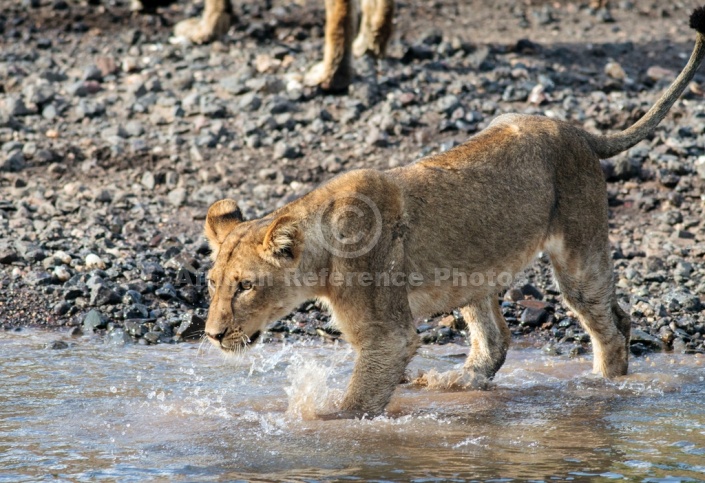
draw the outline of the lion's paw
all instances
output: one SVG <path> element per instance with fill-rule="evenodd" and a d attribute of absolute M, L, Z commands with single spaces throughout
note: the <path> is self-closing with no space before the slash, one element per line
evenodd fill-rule
<path fill-rule="evenodd" d="M 342 61 L 337 71 L 333 70 L 323 62 L 319 62 L 309 69 L 304 76 L 304 85 L 311 87 L 319 87 L 324 90 L 333 92 L 346 90 L 351 82 L 352 74 L 352 68 L 345 65 Z"/>
<path fill-rule="evenodd" d="M 177 23 L 174 29 L 174 33 L 176 37 L 184 38 L 195 44 L 200 44 L 207 43 L 226 34 L 230 27 L 230 17 L 226 12 L 222 12 L 206 16 L 202 19 L 198 18 L 193 18 L 184 20 Z"/>
<path fill-rule="evenodd" d="M 375 58 L 379 58 L 383 57 L 384 47 L 370 35 L 361 32 L 355 39 L 353 43 L 352 50 L 354 56 L 359 58 L 364 56 L 367 54 Z"/>
<path fill-rule="evenodd" d="M 304 85 L 311 87 L 319 86 L 324 80 L 327 76 L 324 62 L 319 62 L 309 69 L 304 76 Z"/>
<path fill-rule="evenodd" d="M 463 370 L 452 370 L 440 373 L 433 369 L 426 373 L 420 373 L 410 384 L 420 387 L 426 387 L 430 389 L 449 390 L 486 390 L 492 387 L 491 381 L 483 375 L 471 371 Z"/>

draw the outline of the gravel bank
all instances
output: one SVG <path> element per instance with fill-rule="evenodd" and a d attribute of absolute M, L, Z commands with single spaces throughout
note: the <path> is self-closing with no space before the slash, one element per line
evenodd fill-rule
<path fill-rule="evenodd" d="M 686 1 L 655 7 L 623 1 L 610 14 L 593 14 L 578 2 L 541 3 L 438 1 L 422 5 L 399 4 L 397 28 L 388 59 L 377 64 L 357 60 L 358 75 L 347 96 L 330 96 L 301 85 L 302 75 L 318 58 L 322 41 L 323 4 L 301 6 L 275 1 L 268 11 L 255 3 L 235 6 L 240 19 L 227 38 L 208 46 L 182 46 L 168 42 L 173 22 L 196 13 L 195 6 L 184 2 L 154 16 L 131 16 L 124 1 L 91 8 L 66 1 L 2 2 L 0 24 L 0 323 L 8 330 L 30 325 L 106 335 L 114 342 L 166 343 L 198 337 L 207 308 L 203 273 L 209 262 L 201 228 L 208 204 L 223 197 L 237 198 L 246 217 L 258 216 L 304 194 L 339 172 L 362 167 L 391 168 L 455 146 L 505 112 L 525 112 L 565 119 L 595 131 L 625 128 L 645 113 L 685 62 L 694 39 L 686 20 L 696 2 Z M 634 318 L 633 353 L 651 351 L 704 352 L 705 236 L 702 195 L 705 176 L 705 76 L 701 73 L 651 139 L 603 164 L 610 191 L 611 233 L 620 300 Z M 589 339 L 559 299 L 546 262 L 539 260 L 504 298 L 504 310 L 513 332 L 548 342 L 547 350 L 583 352 Z M 264 340 L 309 337 L 338 338 L 319 306 L 308 304 L 273 327 Z M 446 314 L 418 323 L 424 343 L 462 342 L 463 320 L 456 315 Z"/>

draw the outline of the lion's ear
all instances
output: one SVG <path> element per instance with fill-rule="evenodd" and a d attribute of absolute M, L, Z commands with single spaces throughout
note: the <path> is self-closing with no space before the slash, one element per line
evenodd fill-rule
<path fill-rule="evenodd" d="M 214 254 L 216 253 L 227 236 L 235 226 L 243 221 L 242 214 L 236 202 L 230 199 L 224 199 L 214 203 L 210 206 L 206 217 L 205 226 L 205 235 L 208 240 Z"/>
<path fill-rule="evenodd" d="M 273 221 L 267 230 L 261 248 L 260 253 L 264 259 L 278 266 L 294 262 L 298 259 L 302 249 L 303 240 L 301 232 L 296 220 L 290 216 L 281 216 Z"/>

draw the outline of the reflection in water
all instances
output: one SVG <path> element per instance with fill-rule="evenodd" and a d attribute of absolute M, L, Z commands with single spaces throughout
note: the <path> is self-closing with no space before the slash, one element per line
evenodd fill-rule
<path fill-rule="evenodd" d="M 352 477 L 365 480 L 410 481 L 484 480 L 507 478 L 552 481 L 622 478 L 653 481 L 705 480 L 705 357 L 661 354 L 633 360 L 631 376 L 608 382 L 590 375 L 590 361 L 546 356 L 533 349 L 513 349 L 491 390 L 454 392 L 401 386 L 390 405 L 388 417 L 357 421 L 317 421 L 312 415 L 330 408 L 341 395 L 352 368 L 353 355 L 347 345 L 260 346 L 242 358 L 224 361 L 214 352 L 203 354 L 194 346 L 112 347 L 90 339 L 74 340 L 68 350 L 48 350 L 44 345 L 58 336 L 39 332 L 0 333 L 2 384 L 0 395 L 0 483 L 41 479 L 146 481 L 335 480 Z M 463 346 L 424 347 L 412 363 L 410 372 L 449 371 L 462 364 Z"/>

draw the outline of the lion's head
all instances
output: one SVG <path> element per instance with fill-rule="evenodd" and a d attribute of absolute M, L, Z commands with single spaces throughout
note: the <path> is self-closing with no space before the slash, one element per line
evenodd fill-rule
<path fill-rule="evenodd" d="M 226 199 L 216 202 L 209 208 L 205 224 L 205 234 L 210 244 L 214 264 L 207 277 L 211 302 L 205 331 L 210 341 L 225 352 L 237 351 L 255 342 L 267 324 L 286 315 L 301 302 L 301 295 L 289 278 L 298 265 L 301 257 L 303 241 L 301 232 L 294 217 L 284 215 L 278 216 L 272 215 L 258 220 L 244 221 L 235 201 Z"/>

